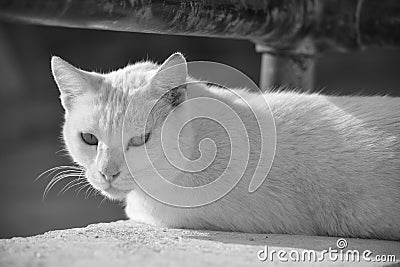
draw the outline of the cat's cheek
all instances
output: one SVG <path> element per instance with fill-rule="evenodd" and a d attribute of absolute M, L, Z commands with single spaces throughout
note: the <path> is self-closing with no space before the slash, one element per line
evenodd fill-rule
<path fill-rule="evenodd" d="M 87 179 L 90 184 L 96 189 L 100 191 L 107 189 L 109 187 L 108 183 L 107 183 L 100 177 L 97 176 L 99 175 L 95 175 L 89 171 L 87 171 Z"/>
<path fill-rule="evenodd" d="M 126 154 L 126 162 L 128 169 L 129 173 L 132 175 L 139 172 L 151 167 L 153 162 L 155 161 L 155 157 L 154 153 L 150 150 L 145 151 L 147 150 L 140 148 L 138 149 L 133 149 L 127 153 Z"/>
<path fill-rule="evenodd" d="M 67 145 L 70 154 L 74 160 L 76 162 L 80 165 L 84 167 L 88 170 L 94 163 L 93 161 L 96 157 L 96 149 L 93 147 L 88 147 L 87 145 L 81 144 L 81 140 L 76 140 Z"/>
<path fill-rule="evenodd" d="M 104 188 L 93 182 L 89 181 L 90 185 L 95 189 L 101 192 L 105 191 L 104 190 Z"/>
<path fill-rule="evenodd" d="M 135 189 L 136 185 L 133 178 L 132 179 L 131 175 L 128 175 L 128 177 L 120 177 L 115 180 L 112 182 L 112 186 L 117 189 L 123 191 L 130 191 L 134 189 Z"/>

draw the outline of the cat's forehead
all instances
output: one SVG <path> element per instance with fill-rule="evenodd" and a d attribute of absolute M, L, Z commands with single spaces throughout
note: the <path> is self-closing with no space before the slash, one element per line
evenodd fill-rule
<path fill-rule="evenodd" d="M 109 73 L 105 75 L 105 82 L 109 84 L 113 87 L 118 89 L 127 90 L 134 90 L 139 88 L 147 84 L 156 71 L 158 67 L 158 65 L 154 63 L 150 62 L 140 62 L 133 65 L 129 65 L 124 68 Z"/>
<path fill-rule="evenodd" d="M 146 116 L 149 100 L 144 92 L 140 91 L 127 93 L 127 91 L 119 90 L 115 88 L 109 88 L 109 90 L 105 90 L 100 94 L 95 97 L 95 108 L 93 111 L 98 119 L 99 126 L 102 130 L 111 131 L 122 127 L 125 119 L 127 124 L 131 125 L 142 124 L 146 120 Z"/>
<path fill-rule="evenodd" d="M 143 129 L 144 126 L 148 127 L 152 124 L 153 118 L 150 114 L 154 105 L 152 100 L 145 91 L 139 90 L 128 93 L 127 91 L 119 90 L 115 88 L 107 88 L 110 90 L 105 90 L 100 94 L 95 96 L 95 99 L 92 111 L 93 116 L 98 124 L 98 128 L 102 131 L 109 132 L 114 132 L 122 129 L 122 125 L 126 125 L 130 130 L 137 131 L 134 129 Z"/>
<path fill-rule="evenodd" d="M 128 125 L 132 130 L 137 129 L 142 129 L 148 122 L 148 112 L 152 105 L 152 101 L 145 87 L 146 87 L 157 69 L 157 65 L 149 62 L 142 62 L 134 65 L 130 65 L 122 69 L 104 75 L 105 79 L 100 88 L 97 88 L 96 93 L 92 95 L 88 101 L 81 101 L 82 105 L 87 105 L 86 113 L 92 118 L 95 128 L 104 133 L 118 132 L 122 130 L 123 124 Z"/>

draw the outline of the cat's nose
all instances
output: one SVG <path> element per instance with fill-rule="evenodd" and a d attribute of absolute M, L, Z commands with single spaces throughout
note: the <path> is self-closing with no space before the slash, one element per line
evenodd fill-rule
<path fill-rule="evenodd" d="M 115 173 L 107 173 L 100 171 L 99 171 L 102 176 L 106 181 L 110 182 L 117 178 L 120 175 L 121 171 L 119 171 Z"/>

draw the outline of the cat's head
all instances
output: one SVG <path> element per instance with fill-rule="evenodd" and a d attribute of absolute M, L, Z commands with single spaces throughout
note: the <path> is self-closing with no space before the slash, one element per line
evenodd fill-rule
<path fill-rule="evenodd" d="M 173 110 L 178 121 L 180 112 L 185 112 L 179 104 L 186 99 L 186 87 L 181 85 L 186 83 L 187 75 L 187 65 L 183 56 L 178 52 L 171 56 L 160 66 L 150 62 L 141 62 L 107 74 L 83 71 L 75 67 L 58 57 L 53 57 L 51 61 L 52 72 L 61 94 L 60 98 L 65 111 L 65 123 L 63 129 L 63 137 L 67 149 L 74 161 L 86 169 L 86 177 L 93 187 L 97 189 L 107 196 L 114 199 L 123 199 L 136 185 L 130 174 L 139 175 L 144 174 L 146 169 L 151 167 L 147 155 L 151 156 L 153 161 L 162 160 L 162 148 L 160 140 L 161 123 L 169 113 Z M 129 169 L 124 158 L 128 158 L 132 162 Z M 176 136 L 170 136 L 170 142 L 176 141 Z"/>

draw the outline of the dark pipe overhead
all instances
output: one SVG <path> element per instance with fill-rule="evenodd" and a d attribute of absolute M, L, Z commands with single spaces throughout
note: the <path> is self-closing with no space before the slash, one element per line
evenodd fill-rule
<path fill-rule="evenodd" d="M 188 0 L 184 1 L 170 0 L 0 0 L 0 16 L 6 19 L 55 26 L 59 26 L 120 31 L 155 33 L 245 39 L 277 49 L 290 49 L 306 37 L 311 37 L 319 51 L 329 48 L 344 50 L 359 49 L 368 46 L 400 46 L 400 0 L 394 0 L 211 0 Z"/>

